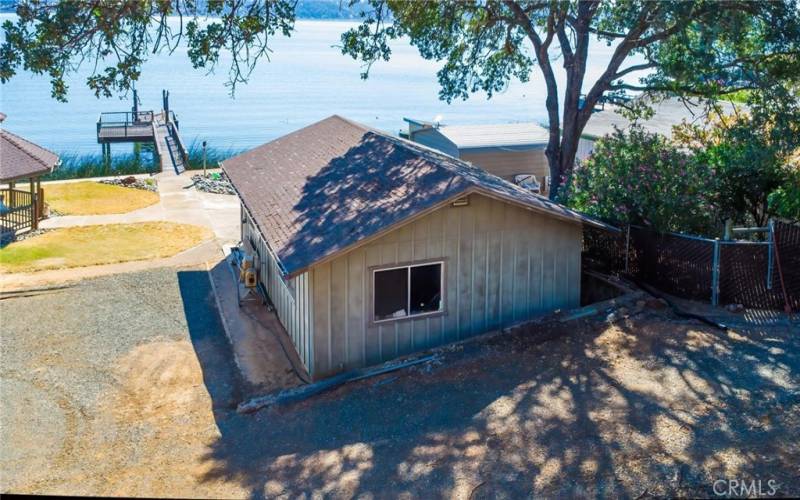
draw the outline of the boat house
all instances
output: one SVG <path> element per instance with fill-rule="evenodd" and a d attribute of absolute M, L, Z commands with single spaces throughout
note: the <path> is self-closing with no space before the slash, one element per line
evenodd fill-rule
<path fill-rule="evenodd" d="M 580 300 L 582 224 L 603 225 L 461 160 L 407 140 L 396 138 L 335 115 L 225 161 L 222 166 L 241 199 L 242 241 L 255 258 L 258 277 L 312 379 L 379 363 L 402 355 L 505 327 L 557 309 L 577 307 Z"/>
<path fill-rule="evenodd" d="M 403 118 L 408 124 L 408 130 L 404 135 L 409 139 L 473 164 L 495 175 L 543 194 L 547 191 L 550 174 L 545 152 L 550 134 L 547 129 L 535 123 L 517 123 L 474 125 L 450 125 L 433 123 L 409 118 Z"/>

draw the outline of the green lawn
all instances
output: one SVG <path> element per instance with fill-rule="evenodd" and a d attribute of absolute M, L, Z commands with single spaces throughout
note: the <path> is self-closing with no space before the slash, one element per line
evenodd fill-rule
<path fill-rule="evenodd" d="M 159 199 L 159 194 L 145 190 L 129 188 L 89 181 L 84 182 L 43 184 L 44 200 L 51 208 L 64 215 L 96 215 L 125 213 L 157 203 Z"/>
<path fill-rule="evenodd" d="M 211 238 L 213 234 L 205 227 L 169 222 L 144 222 L 131 224 L 116 224 L 72 227 L 52 230 L 31 238 L 10 244 L 0 250 L 0 272 L 28 272 L 50 269 L 67 268 L 169 257 Z"/>

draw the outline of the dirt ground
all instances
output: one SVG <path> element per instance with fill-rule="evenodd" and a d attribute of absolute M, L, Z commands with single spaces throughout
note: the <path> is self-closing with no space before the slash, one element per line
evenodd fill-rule
<path fill-rule="evenodd" d="M 196 269 L 164 269 L 85 280 L 76 286 L 48 293 L 0 300 L 2 432 L 0 443 L 1 488 L 3 492 L 182 497 L 294 497 L 307 492 L 315 496 L 509 498 L 524 496 L 583 497 L 713 496 L 714 481 L 731 479 L 777 481 L 780 496 L 800 495 L 800 335 L 786 326 L 721 331 L 697 322 L 680 320 L 663 311 L 648 310 L 609 325 L 603 317 L 542 326 L 448 349 L 434 363 L 354 383 L 304 402 L 267 409 L 252 415 L 238 415 L 233 409 L 244 393 L 216 312 L 207 273 Z"/>

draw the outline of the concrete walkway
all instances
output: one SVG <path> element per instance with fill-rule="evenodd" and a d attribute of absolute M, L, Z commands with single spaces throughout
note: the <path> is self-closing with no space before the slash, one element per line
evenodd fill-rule
<path fill-rule="evenodd" d="M 190 174 L 177 176 L 172 173 L 162 173 L 155 176 L 159 189 L 160 201 L 153 205 L 123 214 L 76 216 L 59 216 L 41 222 L 40 227 L 47 229 L 89 225 L 127 223 L 150 221 L 168 221 L 191 224 L 207 227 L 213 231 L 221 246 L 237 243 L 240 235 L 239 222 L 239 202 L 237 196 L 214 194 L 200 192 L 193 188 Z"/>
<path fill-rule="evenodd" d="M 79 216 L 60 216 L 41 221 L 40 228 L 47 229 L 106 224 L 122 224 L 151 221 L 167 221 L 190 224 L 206 227 L 213 231 L 215 238 L 169 258 L 65 269 L 58 269 L 28 273 L 5 273 L 0 276 L 0 292 L 79 280 L 87 278 L 168 266 L 176 267 L 215 264 L 224 258 L 224 249 L 237 243 L 240 239 L 239 202 L 236 196 L 205 193 L 193 189 L 190 175 L 177 176 L 173 173 L 163 173 L 155 176 L 159 189 L 160 199 L 158 203 L 138 210 L 122 214 Z"/>
<path fill-rule="evenodd" d="M 274 311 L 269 310 L 259 296 L 250 296 L 240 305 L 237 301 L 236 287 L 240 285 L 240 292 L 243 297 L 246 291 L 235 279 L 231 266 L 230 255 L 208 270 L 217 303 L 217 307 L 227 336 L 232 348 L 236 364 L 253 394 L 272 392 L 299 385 L 310 380 L 295 350 L 287 333 L 279 321 Z"/>

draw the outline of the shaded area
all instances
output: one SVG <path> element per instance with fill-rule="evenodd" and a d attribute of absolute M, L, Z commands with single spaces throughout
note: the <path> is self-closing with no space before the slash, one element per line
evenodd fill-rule
<path fill-rule="evenodd" d="M 216 305 L 213 290 L 208 272 L 199 270 L 185 270 L 177 272 L 177 279 L 189 336 L 202 370 L 203 381 L 213 403 L 213 409 L 216 417 L 218 411 L 233 410 L 244 395 L 243 382 L 234 361 L 233 351 L 225 336 L 223 327 Z"/>
<path fill-rule="evenodd" d="M 781 497 L 800 494 L 796 470 L 800 459 L 800 340 L 791 326 L 768 326 L 724 332 L 654 310 L 629 308 L 632 315 L 612 325 L 596 319 L 543 325 L 444 349 L 441 362 L 352 384 L 304 402 L 242 416 L 230 408 L 242 388 L 217 313 L 206 269 L 161 269 L 82 281 L 77 286 L 0 300 L 3 407 L 0 446 L 0 490 L 31 493 L 208 498 L 295 496 L 307 492 L 334 497 L 475 497 L 710 496 L 716 479 L 776 479 Z"/>
<path fill-rule="evenodd" d="M 202 481 L 236 481 L 257 497 L 308 492 L 343 497 L 363 494 L 394 497 L 398 495 L 478 497 L 567 496 L 713 495 L 713 482 L 718 479 L 776 479 L 784 496 L 799 493 L 795 464 L 799 463 L 800 385 L 799 339 L 787 329 L 726 332 L 645 310 L 615 325 L 594 321 L 548 324 L 448 350 L 443 365 L 426 367 L 352 384 L 316 399 L 247 416 L 233 415 L 218 423 L 221 435 L 206 459 L 215 464 Z"/>

